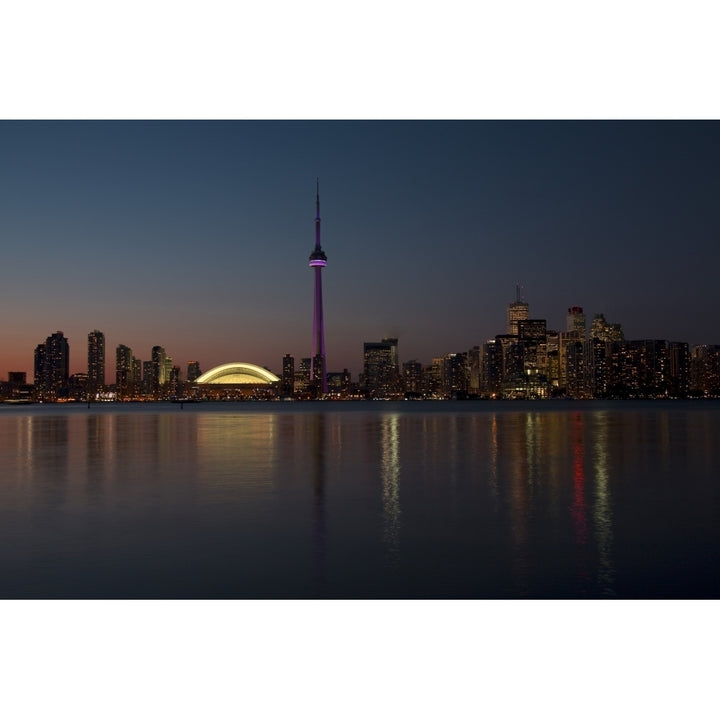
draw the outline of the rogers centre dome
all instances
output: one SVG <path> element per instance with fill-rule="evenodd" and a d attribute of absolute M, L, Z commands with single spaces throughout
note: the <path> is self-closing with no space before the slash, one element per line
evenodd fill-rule
<path fill-rule="evenodd" d="M 216 367 L 202 374 L 195 382 L 200 385 L 270 385 L 280 381 L 280 378 L 264 368 L 248 363 L 228 363 Z"/>

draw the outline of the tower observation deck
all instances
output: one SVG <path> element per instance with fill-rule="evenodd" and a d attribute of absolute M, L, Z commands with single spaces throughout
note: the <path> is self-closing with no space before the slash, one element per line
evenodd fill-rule
<path fill-rule="evenodd" d="M 310 385 L 312 394 L 316 397 L 326 394 L 328 390 L 326 366 L 323 312 L 322 283 L 322 270 L 327 264 L 327 257 L 321 246 L 319 183 L 318 179 L 316 189 L 315 247 L 309 258 L 309 267 L 314 268 L 314 301 L 313 324 L 313 335 L 310 374 Z"/>

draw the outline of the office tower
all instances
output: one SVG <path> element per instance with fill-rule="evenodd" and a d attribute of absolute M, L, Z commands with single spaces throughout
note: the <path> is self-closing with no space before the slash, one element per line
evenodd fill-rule
<path fill-rule="evenodd" d="M 198 361 L 189 361 L 187 369 L 187 378 L 188 382 L 194 382 L 202 374 L 199 363 Z"/>
<path fill-rule="evenodd" d="M 518 340 L 522 341 L 545 342 L 547 333 L 546 320 L 542 319 L 523 319 L 517 321 L 517 330 Z"/>
<path fill-rule="evenodd" d="M 367 396 L 375 398 L 384 398 L 395 397 L 400 394 L 400 383 L 398 363 L 398 340 L 394 338 L 387 338 L 380 342 L 372 342 L 364 343 L 363 367 L 364 387 Z"/>
<path fill-rule="evenodd" d="M 442 392 L 441 387 L 444 358 L 433 358 L 430 365 L 423 367 L 423 395 L 428 398 L 436 399 L 442 397 Z"/>
<path fill-rule="evenodd" d="M 608 355 L 606 342 L 597 337 L 593 336 L 589 342 L 589 361 L 590 389 L 593 397 L 598 398 L 602 398 L 607 395 L 608 383 L 607 354 Z"/>
<path fill-rule="evenodd" d="M 516 287 L 516 301 L 508 304 L 507 309 L 507 335 L 518 335 L 517 321 L 529 319 L 529 304 L 522 299 L 521 294 L 521 288 L 518 284 Z"/>
<path fill-rule="evenodd" d="M 624 340 L 624 335 L 620 323 L 609 324 L 602 313 L 599 313 L 594 316 L 590 329 L 591 338 L 596 338 L 604 342 L 619 342 Z"/>
<path fill-rule="evenodd" d="M 116 392 L 119 398 L 123 398 L 131 394 L 133 389 L 133 358 L 131 348 L 121 344 L 116 349 Z"/>
<path fill-rule="evenodd" d="M 151 365 L 150 392 L 156 395 L 160 392 L 160 387 L 166 383 L 166 364 L 167 356 L 164 348 L 160 346 L 153 346 L 151 353 Z"/>
<path fill-rule="evenodd" d="M 497 335 L 494 340 L 499 347 L 502 360 L 502 382 L 504 383 L 515 380 L 518 377 L 523 375 L 524 359 L 523 349 L 521 343 L 519 343 L 517 334 L 505 335 Z"/>
<path fill-rule="evenodd" d="M 483 344 L 481 351 L 480 388 L 481 394 L 486 397 L 497 397 L 500 392 L 502 381 L 503 363 L 501 343 L 495 340 L 491 340 Z"/>
<path fill-rule="evenodd" d="M 443 359 L 441 385 L 443 396 L 461 399 L 466 397 L 468 388 L 468 360 L 467 353 L 449 353 Z"/>
<path fill-rule="evenodd" d="M 155 383 L 155 365 L 152 360 L 147 361 L 142 361 L 142 382 L 143 394 L 148 395 L 153 393 L 153 387 Z"/>
<path fill-rule="evenodd" d="M 130 380 L 131 385 L 131 389 L 134 393 L 142 386 L 143 368 L 143 364 L 141 360 L 133 356 L 132 359 L 132 372 Z"/>
<path fill-rule="evenodd" d="M 411 360 L 402 364 L 402 382 L 405 393 L 415 396 L 421 396 L 423 389 L 423 368 L 421 363 L 417 360 Z"/>
<path fill-rule="evenodd" d="M 302 358 L 294 378 L 294 392 L 297 394 L 304 394 L 309 391 L 310 383 L 311 362 L 311 358 Z"/>
<path fill-rule="evenodd" d="M 330 393 L 336 397 L 345 398 L 350 394 L 350 375 L 349 370 L 345 369 L 341 372 L 327 373 L 328 379 L 328 388 Z"/>
<path fill-rule="evenodd" d="M 94 394 L 103 389 L 105 382 L 105 336 L 101 331 L 95 330 L 88 334 L 88 392 Z"/>
<path fill-rule="evenodd" d="M 546 319 L 526 319 L 518 321 L 518 343 L 522 354 L 523 374 L 530 375 L 546 374 L 547 368 L 547 334 Z"/>
<path fill-rule="evenodd" d="M 577 339 L 584 341 L 586 338 L 586 319 L 582 307 L 577 306 L 573 306 L 568 309 L 566 330 L 569 333 L 575 332 Z"/>
<path fill-rule="evenodd" d="M 174 365 L 171 357 L 166 355 L 164 359 L 163 367 L 163 371 L 161 374 L 161 385 L 169 385 L 172 381 L 173 371 Z M 178 378 L 179 381 L 179 375 Z"/>
<path fill-rule="evenodd" d="M 565 373 L 566 391 L 569 396 L 575 398 L 583 398 L 587 396 L 588 392 L 586 380 L 587 376 L 586 363 L 585 343 L 572 337 L 564 346 L 565 354 Z M 573 331 L 570 335 L 575 335 Z"/>
<path fill-rule="evenodd" d="M 313 396 L 318 396 L 327 393 L 326 361 L 325 350 L 322 290 L 322 270 L 327 264 L 327 258 L 321 247 L 320 234 L 320 218 L 319 185 L 318 180 L 316 199 L 315 239 L 315 249 L 309 257 L 309 266 L 314 269 L 314 302 L 313 325 L 313 336 L 310 375 L 310 385 Z"/>
<path fill-rule="evenodd" d="M 181 368 L 177 365 L 173 365 L 171 360 L 169 357 L 170 364 L 167 376 L 167 383 L 171 394 L 176 395 L 180 389 L 182 380 L 181 379 Z"/>
<path fill-rule="evenodd" d="M 281 396 L 286 397 L 290 397 L 294 394 L 295 376 L 295 363 L 294 356 L 287 354 L 283 358 L 282 365 Z"/>
<path fill-rule="evenodd" d="M 468 360 L 468 391 L 470 395 L 477 396 L 480 391 L 481 346 L 474 346 L 467 352 Z"/>

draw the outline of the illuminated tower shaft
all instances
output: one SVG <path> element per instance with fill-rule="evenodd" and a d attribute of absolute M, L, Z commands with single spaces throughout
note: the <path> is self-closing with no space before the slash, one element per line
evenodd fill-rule
<path fill-rule="evenodd" d="M 327 264 L 327 258 L 321 247 L 320 234 L 319 180 L 317 184 L 315 229 L 315 248 L 309 259 L 309 266 L 314 269 L 315 278 L 313 326 L 313 341 L 310 374 L 310 382 L 312 390 L 315 395 L 324 394 L 328 392 L 327 380 L 324 333 L 322 287 L 322 270 Z"/>

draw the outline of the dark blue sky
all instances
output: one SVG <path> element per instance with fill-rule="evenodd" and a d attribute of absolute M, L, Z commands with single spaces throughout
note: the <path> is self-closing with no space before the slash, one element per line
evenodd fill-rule
<path fill-rule="evenodd" d="M 162 344 L 178 365 L 197 358 L 204 369 L 231 360 L 255 362 L 279 372 L 284 352 L 300 358 L 311 353 L 312 273 L 306 263 L 314 242 L 315 178 L 320 178 L 323 247 L 329 257 L 324 282 L 328 369 L 360 371 L 363 342 L 398 335 L 401 361 L 463 351 L 505 330 L 505 307 L 521 283 L 533 317 L 547 318 L 549 328 L 564 329 L 566 309 L 573 304 L 622 324 L 627 337 L 720 343 L 717 272 L 720 241 L 720 122 L 550 121 L 275 121 L 24 122 L 0 121 L 0 192 L 4 279 L 0 291 L 6 319 L 0 332 L 0 378 L 10 370 L 32 371 L 33 347 L 60 328 L 71 345 L 71 371 L 86 370 L 88 332 L 96 328 L 106 332 L 109 376 L 114 377 L 114 351 L 119 342 L 130 346 L 138 357 L 149 360 L 151 345 Z"/>

